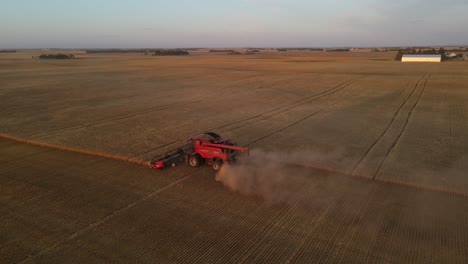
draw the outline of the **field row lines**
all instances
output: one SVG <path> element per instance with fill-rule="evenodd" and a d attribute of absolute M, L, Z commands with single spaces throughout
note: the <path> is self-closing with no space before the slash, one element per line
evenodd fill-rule
<path fill-rule="evenodd" d="M 230 126 L 239 124 L 248 121 L 255 120 L 255 122 L 259 122 L 284 113 L 288 111 L 306 104 L 310 103 L 319 99 L 336 93 L 342 90 L 347 87 L 355 80 L 362 77 L 357 77 L 352 79 L 351 79 L 341 83 L 329 89 L 300 99 L 283 106 L 279 107 L 273 109 L 256 115 L 248 118 L 243 119 L 230 123 L 217 127 L 213 128 L 213 130 L 225 128 L 230 127 L 229 129 L 235 129 L 246 126 L 245 124 L 237 126 L 231 128 Z"/>
<path fill-rule="evenodd" d="M 10 135 L 4 134 L 0 134 L 0 138 L 9 140 L 17 142 L 36 146 L 45 148 L 58 150 L 76 153 L 81 154 L 103 158 L 126 162 L 141 165 L 149 166 L 149 162 L 147 161 L 119 155 L 115 155 L 107 153 L 77 148 L 67 146 L 51 144 L 37 141 L 18 137 Z"/>
<path fill-rule="evenodd" d="M 56 204 L 59 204 L 63 201 L 81 197 L 83 193 L 95 190 L 100 186 L 96 185 L 90 185 L 84 188 L 68 193 L 63 196 L 59 194 L 50 191 L 50 189 L 37 182 L 26 181 L 10 177 L 6 175 L 0 176 L 14 182 L 17 182 L 23 185 L 33 186 L 40 189 L 40 191 L 26 198 L 15 201 L 12 203 L 5 204 L 5 208 L 8 213 L 4 215 L 14 218 L 18 222 L 24 221 L 16 215 L 23 215 L 27 210 L 30 214 L 30 208 L 24 206 L 24 204 L 37 199 L 46 199 L 54 202 L 44 204 L 44 206 L 39 208 L 34 208 L 31 210 L 44 210 L 52 207 Z M 67 167 L 61 170 L 55 170 L 50 174 L 48 174 L 49 180 L 59 180 L 56 182 L 65 181 L 67 180 L 62 176 L 67 173 L 75 170 L 75 168 Z M 25 228 L 25 232 L 21 236 L 17 236 L 13 239 L 2 245 L 0 248 L 22 240 L 26 236 L 30 235 L 32 231 Z M 108 175 L 108 173 L 116 169 L 108 166 L 100 169 L 101 175 Z M 104 178 L 99 176 L 99 184 L 104 184 L 112 181 L 112 177 Z M 86 165 L 96 166 L 104 163 L 106 160 L 98 160 Z M 133 169 L 131 168 L 124 168 L 122 165 L 122 169 L 118 170 L 118 173 L 123 174 Z"/>
<path fill-rule="evenodd" d="M 237 129 L 243 127 L 248 126 L 253 124 L 251 123 L 244 123 L 250 121 L 260 122 L 273 117 L 284 113 L 288 111 L 319 99 L 326 96 L 334 94 L 342 90 L 351 84 L 351 82 L 362 77 L 355 77 L 330 88 L 324 91 L 305 97 L 282 106 L 257 114 L 253 116 L 234 121 L 220 126 L 214 127 L 209 129 L 209 131 L 213 131 L 223 129 L 222 132 L 227 130 L 223 128 L 229 128 L 229 130 Z M 177 143 L 182 143 L 182 140 L 176 140 L 171 142 L 160 145 L 140 153 L 134 155 L 131 157 L 137 157 Z M 315 112 L 304 119 L 289 126 L 283 129 L 283 130 L 295 125 L 307 119 L 316 114 Z M 201 131 L 198 133 L 203 133 L 207 131 Z M 253 144 L 252 142 L 247 145 Z M 230 127 L 234 125 L 238 126 Z M 269 136 L 268 134 L 265 138 Z M 322 111 L 323 109 L 319 110 Z"/>
<path fill-rule="evenodd" d="M 268 234 L 272 241 L 281 241 L 283 240 L 290 241 L 289 245 L 284 247 L 278 248 L 271 246 L 268 251 L 264 250 L 261 253 L 263 254 L 257 254 L 257 258 L 251 261 L 256 262 L 260 261 L 258 257 L 262 256 L 267 258 L 262 262 L 267 263 L 271 263 L 280 260 L 287 263 L 295 257 L 301 250 L 305 242 L 311 233 L 317 231 L 318 226 L 322 223 L 329 212 L 333 204 L 333 201 L 328 201 L 326 208 L 317 207 L 312 211 L 306 210 L 298 217 L 291 214 L 287 215 L 287 216 L 280 226 L 275 226 L 275 229 Z M 314 181 L 310 182 L 307 187 L 307 192 L 298 197 L 292 202 L 287 203 L 293 208 L 309 204 L 312 201 L 314 201 L 314 197 L 319 191 L 324 178 L 328 176 L 328 172 L 322 171 L 321 170 L 320 177 L 315 177 Z M 308 232 L 294 232 L 293 226 L 302 231 L 301 224 L 310 231 Z M 310 223 L 310 214 L 320 215 Z M 289 252 L 291 247 L 295 247 L 295 249 Z M 298 241 L 298 244 L 293 243 Z"/>
<path fill-rule="evenodd" d="M 292 200 L 287 200 L 287 206 L 283 204 L 278 205 L 279 209 L 275 210 L 275 214 L 265 219 L 265 211 L 269 211 L 268 206 L 257 207 L 253 210 L 247 210 L 249 216 L 241 215 L 242 220 L 235 222 L 240 223 L 246 221 L 250 227 L 262 234 L 261 236 L 253 236 L 246 242 L 243 232 L 236 232 L 228 227 L 223 227 L 221 240 L 225 239 L 228 241 L 236 241 L 226 246 L 235 253 L 229 257 L 229 261 L 234 263 L 257 262 L 256 257 L 261 254 L 270 256 L 278 253 L 278 249 L 274 252 L 270 251 L 266 252 L 267 248 L 261 246 L 267 244 L 269 240 L 278 241 L 281 240 L 273 240 L 274 236 L 281 234 L 285 234 L 290 238 L 294 239 L 297 233 L 287 231 L 290 227 L 301 221 L 301 218 L 294 217 L 294 215 L 290 213 L 290 209 L 299 206 L 299 203 L 305 198 L 302 196 Z M 200 259 L 195 263 L 203 263 L 204 259 L 216 259 L 223 256 L 223 251 L 219 249 L 216 251 L 211 250 L 200 256 L 196 255 Z M 316 177 L 314 182 L 320 181 L 321 177 Z M 305 195 L 313 195 L 315 192 L 309 192 Z M 199 246 L 195 252 L 200 252 Z M 283 248 L 283 251 L 287 251 L 289 248 Z M 281 221 L 281 225 L 276 224 Z M 210 210 L 210 215 L 212 214 Z"/>
<path fill-rule="evenodd" d="M 148 108 L 143 110 L 132 113 L 119 116 L 114 118 L 97 120 L 98 121 L 77 125 L 75 125 L 59 128 L 52 130 L 35 134 L 30 137 L 37 138 L 43 135 L 51 135 L 61 133 L 68 130 L 73 130 L 95 126 L 130 118 L 150 113 L 179 107 L 183 107 L 187 105 L 194 104 L 201 102 L 203 100 L 195 100 L 193 101 L 185 101 L 177 102 L 172 104 L 161 106 Z"/>
<path fill-rule="evenodd" d="M 356 172 L 358 168 L 369 155 L 379 144 L 388 133 L 392 126 L 394 125 L 397 118 L 403 111 L 405 105 L 406 105 L 417 89 L 426 77 L 425 73 L 416 83 L 413 87 L 411 91 L 404 101 L 402 102 L 394 113 L 391 120 L 390 121 L 387 125 L 382 131 L 374 142 L 369 146 L 361 157 L 358 161 L 354 166 L 350 174 L 352 175 L 356 174 Z M 375 180 L 375 174 L 371 177 Z M 427 85 L 427 80 L 426 83 Z M 418 99 L 419 101 L 419 96 Z"/>
<path fill-rule="evenodd" d="M 238 233 L 227 223 L 230 219 L 226 219 L 226 224 L 222 225 L 216 229 L 212 229 L 211 232 L 213 235 L 222 234 L 222 236 L 217 238 L 221 241 L 226 240 L 236 241 L 223 248 L 227 250 L 234 251 L 243 245 L 250 245 L 249 247 L 241 251 L 243 255 L 248 252 L 250 247 L 257 244 L 253 241 L 246 242 L 243 238 L 238 236 L 243 233 Z M 237 200 L 236 204 L 237 208 L 235 212 L 239 214 L 239 217 L 244 218 L 237 221 L 239 223 L 245 221 L 254 215 L 263 216 L 268 209 L 266 206 L 255 206 L 254 201 L 247 204 L 241 203 L 241 200 Z M 198 243 L 192 243 L 200 237 L 194 237 L 187 243 L 194 245 L 190 248 L 185 248 L 189 251 L 198 253 L 203 251 L 204 253 L 196 256 L 200 259 L 194 263 L 204 263 L 203 258 L 210 259 L 210 255 L 221 254 L 224 252 L 208 250 L 203 250 L 203 246 Z M 255 223 L 258 227 L 259 232 L 263 233 L 269 231 L 278 218 L 279 220 L 286 210 L 278 210 L 275 215 L 274 219 L 266 223 L 261 224 L 260 222 Z M 216 215 L 217 211 L 222 212 L 228 207 L 223 205 L 230 201 L 223 201 L 220 205 L 216 204 L 216 211 L 210 210 L 209 209 L 210 215 Z M 252 208 L 247 216 L 240 214 L 242 210 L 244 210 L 246 205 Z M 206 221 L 201 227 L 210 229 L 208 225 L 210 221 Z M 256 221 L 261 221 L 262 217 L 252 217 Z M 216 199 L 217 204 L 224 199 Z M 255 241 L 260 238 L 256 236 Z"/>
<path fill-rule="evenodd" d="M 196 100 L 184 101 L 180 101 L 165 105 L 161 106 L 151 107 L 145 109 L 130 113 L 121 115 L 113 118 L 105 118 L 83 124 L 67 126 L 34 134 L 29 137 L 33 138 L 37 138 L 46 135 L 57 134 L 66 131 L 74 130 L 83 128 L 87 128 L 108 123 L 135 117 L 148 114 L 149 113 L 161 111 L 173 108 L 184 107 L 188 105 L 195 104 L 199 103 L 206 100 L 211 97 L 215 97 L 220 96 L 217 94 L 206 97 L 206 96 L 201 99 Z M 254 79 L 258 76 L 253 76 L 248 79 Z M 252 90 L 242 91 L 243 92 L 252 92 Z M 228 87 L 235 86 L 235 83 L 228 86 Z M 129 98 L 127 97 L 121 97 L 124 98 Z M 241 80 L 244 82 L 246 80 Z"/>
<path fill-rule="evenodd" d="M 15 263 L 25 263 L 30 260 L 42 255 L 63 244 L 68 241 L 72 240 L 93 229 L 111 220 L 116 217 L 121 215 L 142 202 L 146 201 L 150 199 L 156 195 L 178 184 L 187 179 L 199 170 L 195 170 L 189 173 L 165 186 L 154 190 L 142 198 L 127 205 L 119 209 L 114 211 L 106 216 L 95 222 L 90 224 L 85 227 L 78 230 L 68 236 L 64 238 L 60 239 L 51 245 L 39 251 L 29 255 Z"/>

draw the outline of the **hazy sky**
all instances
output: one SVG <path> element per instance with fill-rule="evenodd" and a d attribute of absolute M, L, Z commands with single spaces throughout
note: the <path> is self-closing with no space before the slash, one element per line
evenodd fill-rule
<path fill-rule="evenodd" d="M 190 47 L 312 47 L 335 46 L 389 46 L 412 45 L 468 45 L 468 0 L 356 0 L 352 1 L 340 0 L 192 0 L 73 0 L 4 0 L 0 5 L 0 48 L 43 48 L 47 47 L 84 48 Z"/>

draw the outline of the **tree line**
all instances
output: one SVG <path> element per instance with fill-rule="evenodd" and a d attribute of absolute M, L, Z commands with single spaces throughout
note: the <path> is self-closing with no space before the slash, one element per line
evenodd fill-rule
<path fill-rule="evenodd" d="M 72 54 L 43 54 L 39 56 L 39 59 L 73 59 L 76 57 Z"/>
<path fill-rule="evenodd" d="M 188 51 L 180 49 L 159 49 L 154 51 L 153 56 L 181 56 L 190 55 L 190 53 Z"/>

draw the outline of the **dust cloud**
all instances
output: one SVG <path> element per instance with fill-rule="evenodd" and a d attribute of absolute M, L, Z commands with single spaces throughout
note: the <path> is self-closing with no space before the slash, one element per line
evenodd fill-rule
<path fill-rule="evenodd" d="M 281 152 L 277 151 L 265 151 L 260 149 L 256 149 L 251 151 L 249 156 L 241 158 L 234 165 L 225 164 L 217 174 L 215 179 L 231 190 L 246 195 L 255 195 L 260 196 L 269 202 L 276 203 L 280 202 L 293 203 L 307 198 L 306 196 L 314 186 L 318 180 L 325 185 L 323 177 L 316 177 L 324 174 L 324 171 L 310 169 L 317 168 L 319 163 L 323 166 L 333 167 L 336 160 L 341 156 L 339 151 L 327 153 L 320 153 L 312 151 Z"/>

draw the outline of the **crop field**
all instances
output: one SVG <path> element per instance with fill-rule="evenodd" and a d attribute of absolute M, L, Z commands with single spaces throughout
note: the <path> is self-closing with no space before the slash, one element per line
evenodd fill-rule
<path fill-rule="evenodd" d="M 199 51 L 185 57 L 153 57 L 135 54 L 77 54 L 74 60 L 31 60 L 32 52 L 0 55 L 0 245 L 0 263 L 117 263 L 168 262 L 217 263 L 468 263 L 468 64 L 464 62 L 418 64 L 394 62 L 392 53 L 324 52 L 261 52 L 255 55 L 217 55 Z M 213 130 L 251 149 L 252 159 L 261 161 L 243 170 L 230 169 L 240 175 L 234 185 L 207 167 L 196 169 L 182 166 L 156 172 L 138 164 L 183 144 L 188 135 Z"/>

